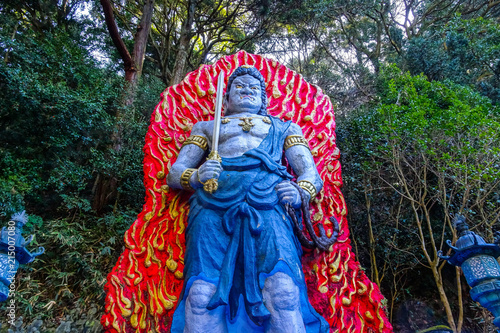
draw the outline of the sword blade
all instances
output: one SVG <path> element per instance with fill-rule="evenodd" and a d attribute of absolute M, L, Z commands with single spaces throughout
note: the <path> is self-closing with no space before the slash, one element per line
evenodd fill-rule
<path fill-rule="evenodd" d="M 212 152 L 218 152 L 219 137 L 221 122 L 222 99 L 223 95 L 223 88 L 224 78 L 223 71 L 221 71 L 218 76 L 216 98 L 215 112 L 214 123 L 212 143 Z"/>

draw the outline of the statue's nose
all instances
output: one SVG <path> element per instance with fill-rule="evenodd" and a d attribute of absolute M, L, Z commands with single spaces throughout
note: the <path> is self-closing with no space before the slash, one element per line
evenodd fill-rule
<path fill-rule="evenodd" d="M 252 92 L 252 91 L 249 86 L 244 86 L 241 90 L 242 93 L 247 94 L 251 94 Z"/>

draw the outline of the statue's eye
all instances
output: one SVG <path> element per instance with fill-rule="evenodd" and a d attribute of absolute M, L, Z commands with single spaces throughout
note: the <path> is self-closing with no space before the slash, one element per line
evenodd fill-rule
<path fill-rule="evenodd" d="M 241 89 L 242 87 L 242 85 L 236 85 L 236 88 Z"/>
<path fill-rule="evenodd" d="M 257 88 L 258 87 L 254 86 L 250 88 L 253 90 L 257 90 Z"/>

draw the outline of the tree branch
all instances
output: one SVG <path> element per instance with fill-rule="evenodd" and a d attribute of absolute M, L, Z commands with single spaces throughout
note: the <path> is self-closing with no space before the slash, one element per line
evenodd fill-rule
<path fill-rule="evenodd" d="M 123 60 L 125 69 L 126 71 L 132 69 L 134 65 L 133 60 L 121 37 L 116 24 L 113 11 L 113 8 L 109 0 L 100 0 L 101 6 L 102 4 L 106 24 L 111 37 L 114 44 L 116 46 L 122 60 Z"/>

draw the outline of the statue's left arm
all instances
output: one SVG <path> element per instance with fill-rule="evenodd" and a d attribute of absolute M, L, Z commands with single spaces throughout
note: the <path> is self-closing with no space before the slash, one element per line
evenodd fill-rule
<path fill-rule="evenodd" d="M 318 172 L 312 155 L 306 140 L 304 139 L 301 128 L 297 124 L 292 124 L 287 131 L 287 136 L 284 143 L 285 155 L 290 165 L 297 176 L 297 184 L 304 189 L 307 197 L 308 196 L 311 201 L 323 187 L 323 183 Z M 284 181 L 276 186 L 276 190 L 278 191 L 278 195 L 282 203 L 289 203 L 295 208 L 300 207 L 300 196 L 296 188 L 287 181 Z"/>

